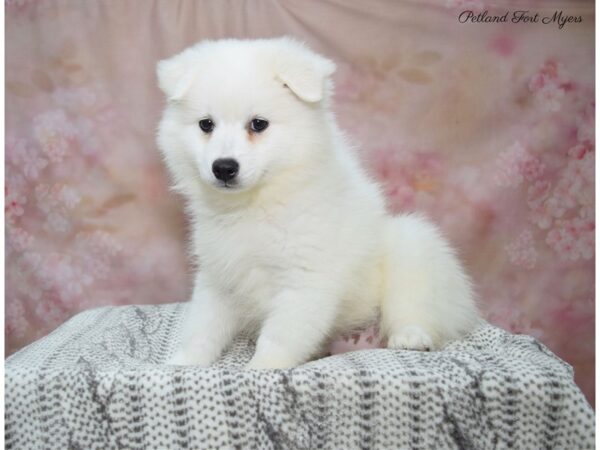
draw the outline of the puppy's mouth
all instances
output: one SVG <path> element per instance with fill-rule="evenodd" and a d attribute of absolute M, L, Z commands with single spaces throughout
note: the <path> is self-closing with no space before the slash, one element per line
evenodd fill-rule
<path fill-rule="evenodd" d="M 239 190 L 241 186 L 240 185 L 237 181 L 223 181 L 217 180 L 214 184 L 215 187 L 220 190 L 229 191 L 234 191 Z"/>

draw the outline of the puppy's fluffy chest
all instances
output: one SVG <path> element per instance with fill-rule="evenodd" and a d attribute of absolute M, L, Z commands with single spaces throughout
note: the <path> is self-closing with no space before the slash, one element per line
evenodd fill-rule
<path fill-rule="evenodd" d="M 213 281 L 226 296 L 234 299 L 241 303 L 250 303 L 255 307 L 271 299 L 282 289 L 291 288 L 313 271 L 320 271 L 327 262 L 323 259 L 333 244 L 335 232 L 332 222 L 326 217 L 326 211 L 314 211 L 320 208 L 296 205 L 290 204 L 280 204 L 266 208 L 251 208 L 233 212 L 199 216 L 197 232 L 195 236 L 194 249 L 202 269 L 209 272 Z"/>

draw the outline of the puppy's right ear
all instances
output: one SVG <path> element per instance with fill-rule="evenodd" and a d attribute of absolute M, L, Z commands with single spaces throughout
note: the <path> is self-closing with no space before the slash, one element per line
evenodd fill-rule
<path fill-rule="evenodd" d="M 192 59 L 194 55 L 194 49 L 187 49 L 179 54 L 171 58 L 157 62 L 157 74 L 159 86 L 166 96 L 169 101 L 177 101 L 181 99 L 191 86 L 194 79 L 194 75 Z"/>

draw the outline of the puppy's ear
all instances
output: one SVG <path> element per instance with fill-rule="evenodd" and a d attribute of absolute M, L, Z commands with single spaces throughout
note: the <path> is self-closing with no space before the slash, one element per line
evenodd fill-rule
<path fill-rule="evenodd" d="M 287 38 L 283 38 L 283 44 L 278 55 L 275 70 L 277 78 L 282 82 L 298 97 L 305 102 L 314 103 L 321 101 L 324 98 L 327 87 L 327 80 L 335 71 L 335 64 L 331 61 L 313 52 L 299 42 Z"/>
<path fill-rule="evenodd" d="M 188 49 L 173 57 L 165 60 L 159 61 L 157 65 L 157 74 L 159 86 L 166 96 L 169 101 L 175 101 L 180 100 L 191 86 L 194 78 L 193 63 L 192 59 L 195 52 L 193 48 Z"/>

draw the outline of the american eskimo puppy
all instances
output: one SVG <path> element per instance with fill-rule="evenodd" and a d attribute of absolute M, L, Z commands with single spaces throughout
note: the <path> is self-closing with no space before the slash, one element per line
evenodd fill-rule
<path fill-rule="evenodd" d="M 435 226 L 417 215 L 388 216 L 380 190 L 361 168 L 350 144 L 338 127 L 330 108 L 334 63 L 288 37 L 272 39 L 204 41 L 157 65 L 158 80 L 168 102 L 158 129 L 158 144 L 172 176 L 175 187 L 185 198 L 192 225 L 192 253 L 198 265 L 192 297 L 185 318 L 181 346 L 169 362 L 173 364 L 208 366 L 215 362 L 237 333 L 245 330 L 257 333 L 256 351 L 246 368 L 257 369 L 293 367 L 319 355 L 330 337 L 379 320 L 389 348 L 417 350 L 435 349 L 471 330 L 479 319 L 469 280 L 454 253 Z"/>

